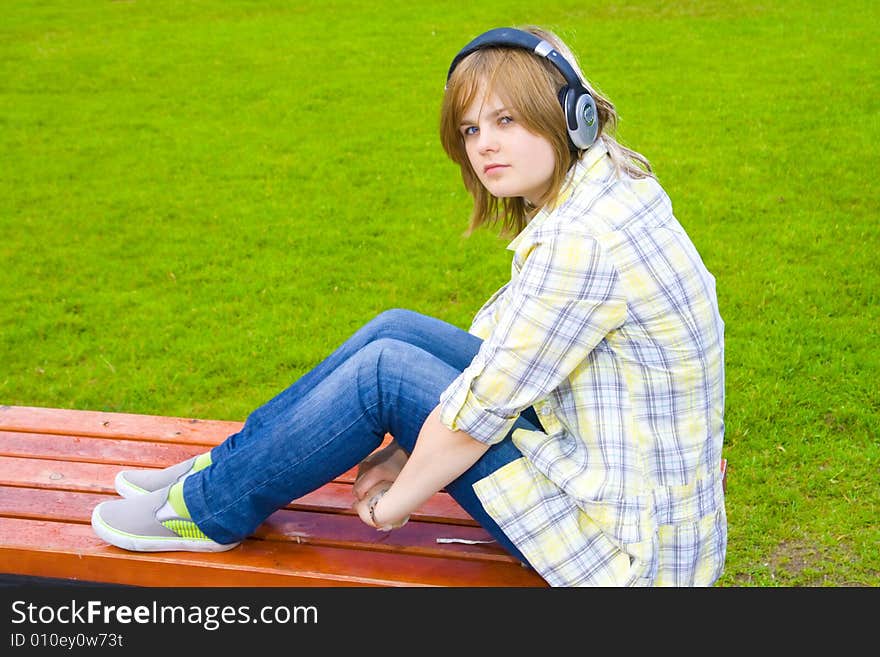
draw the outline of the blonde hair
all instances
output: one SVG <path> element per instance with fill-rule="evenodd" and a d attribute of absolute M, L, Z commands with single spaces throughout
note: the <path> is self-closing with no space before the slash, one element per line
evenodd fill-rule
<path fill-rule="evenodd" d="M 473 52 L 460 62 L 448 81 L 442 104 L 440 120 L 440 136 L 443 147 L 449 157 L 460 166 L 462 179 L 474 202 L 467 235 L 483 224 L 493 225 L 501 222 L 502 235 L 517 235 L 539 208 L 553 205 L 560 192 L 570 169 L 583 153 L 571 150 L 562 109 L 558 99 L 558 90 L 566 83 L 562 74 L 546 59 L 520 48 L 490 47 Z M 498 198 L 489 193 L 472 169 L 460 130 L 461 117 L 483 88 L 487 94 L 496 93 L 507 106 L 516 109 L 518 119 L 528 131 L 548 139 L 554 151 L 556 162 L 548 189 L 533 207 L 520 197 Z M 649 162 L 644 156 L 620 144 L 614 137 L 618 121 L 614 105 L 592 87 L 583 74 L 572 52 L 554 32 L 528 25 L 521 29 L 547 41 L 571 64 L 596 102 L 600 124 L 599 140 L 606 146 L 616 174 L 639 178 L 654 176 Z"/>

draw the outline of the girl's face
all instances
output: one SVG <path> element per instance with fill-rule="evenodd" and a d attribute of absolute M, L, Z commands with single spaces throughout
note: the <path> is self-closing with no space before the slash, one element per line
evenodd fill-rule
<path fill-rule="evenodd" d="M 517 119 L 517 112 L 512 108 L 506 106 L 495 93 L 486 94 L 484 85 L 463 113 L 460 129 L 469 161 L 480 182 L 494 196 L 499 198 L 522 197 L 535 206 L 549 187 L 556 163 L 554 149 L 546 138 L 528 131 Z"/>

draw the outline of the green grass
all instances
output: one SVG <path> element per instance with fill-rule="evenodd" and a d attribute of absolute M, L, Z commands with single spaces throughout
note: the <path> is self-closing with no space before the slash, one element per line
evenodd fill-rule
<path fill-rule="evenodd" d="M 534 3 L 176 2 L 5 2 L 0 48 L 0 403 L 238 420 L 307 370 L 359 326 L 384 308 L 408 307 L 466 327 L 473 313 L 509 272 L 509 253 L 490 231 L 462 239 L 470 203 L 437 140 L 438 109 L 448 62 L 466 40 L 493 25 L 535 23 L 554 28 L 574 46 L 593 82 L 614 100 L 622 117 L 621 138 L 649 157 L 716 280 L 727 331 L 727 427 L 729 551 L 723 586 L 880 585 L 880 406 L 877 146 L 880 130 L 877 48 L 880 12 L 874 2 L 558 2 L 534 12 Z"/>

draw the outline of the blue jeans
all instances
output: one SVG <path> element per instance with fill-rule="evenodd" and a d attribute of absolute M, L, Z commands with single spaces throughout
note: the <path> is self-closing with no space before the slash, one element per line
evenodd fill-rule
<path fill-rule="evenodd" d="M 184 480 L 184 497 L 193 520 L 206 535 L 220 543 L 236 542 L 251 534 L 271 513 L 318 488 L 354 467 L 379 446 L 388 432 L 407 453 L 411 453 L 424 421 L 438 403 L 441 392 L 472 362 L 482 340 L 451 324 L 410 311 L 390 309 L 370 321 L 309 373 L 249 415 L 242 429 L 212 450 L 212 465 Z M 528 562 L 487 513 L 471 488 L 474 483 L 521 456 L 508 434 L 501 442 L 491 446 L 475 464 L 447 486 L 446 491 L 508 551 L 524 563 Z M 536 415 L 530 407 L 517 420 L 514 428 L 541 429 Z"/>

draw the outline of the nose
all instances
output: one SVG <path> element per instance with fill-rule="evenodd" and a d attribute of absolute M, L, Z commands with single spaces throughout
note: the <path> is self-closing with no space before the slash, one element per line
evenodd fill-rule
<path fill-rule="evenodd" d="M 486 154 L 498 151 L 499 145 L 496 133 L 491 127 L 482 127 L 479 132 L 478 137 L 478 150 L 480 154 Z"/>

